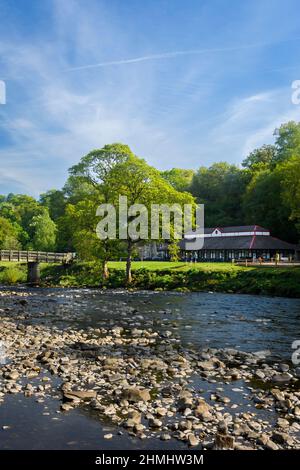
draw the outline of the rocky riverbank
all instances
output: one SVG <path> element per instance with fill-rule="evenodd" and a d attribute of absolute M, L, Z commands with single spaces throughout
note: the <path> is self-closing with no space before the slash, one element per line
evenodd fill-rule
<path fill-rule="evenodd" d="M 51 296 L 40 306 L 29 293 L 0 291 L 0 310 L 2 365 L 0 369 L 0 406 L 5 406 L 6 394 L 21 394 L 42 401 L 49 395 L 60 401 L 60 413 L 67 413 L 75 407 L 89 409 L 101 420 L 115 425 L 115 431 L 104 435 L 104 439 L 113 439 L 116 434 L 128 433 L 141 439 L 179 440 L 196 449 L 289 449 L 300 448 L 300 393 L 299 389 L 300 369 L 294 368 L 289 364 L 274 361 L 267 351 L 249 353 L 234 349 L 204 349 L 200 351 L 181 347 L 180 340 L 172 330 L 158 331 L 152 321 L 130 305 L 121 305 L 119 320 L 112 320 L 104 327 L 96 327 L 72 325 L 72 312 L 54 308 Z M 209 394 L 204 395 L 198 381 L 214 388 Z M 229 388 L 238 398 L 234 401 L 228 392 Z M 0 423 L 0 427 L 5 428 L 5 423 Z"/>

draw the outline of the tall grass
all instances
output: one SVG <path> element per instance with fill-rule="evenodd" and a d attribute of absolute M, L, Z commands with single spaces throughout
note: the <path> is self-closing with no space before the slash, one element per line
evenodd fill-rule
<path fill-rule="evenodd" d="M 19 267 L 13 266 L 9 266 L 0 271 L 0 282 L 4 284 L 10 284 L 10 285 L 18 283 L 25 282 L 26 280 L 26 272 L 22 269 Z"/>

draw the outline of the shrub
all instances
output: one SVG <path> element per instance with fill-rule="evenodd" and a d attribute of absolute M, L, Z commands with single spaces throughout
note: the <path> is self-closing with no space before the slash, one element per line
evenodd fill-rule
<path fill-rule="evenodd" d="M 15 284 L 20 282 L 24 282 L 26 279 L 26 273 L 19 268 L 13 266 L 6 268 L 1 274 L 0 281 L 6 284 Z"/>

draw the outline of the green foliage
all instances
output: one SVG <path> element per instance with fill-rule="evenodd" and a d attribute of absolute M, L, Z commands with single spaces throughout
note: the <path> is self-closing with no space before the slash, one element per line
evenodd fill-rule
<path fill-rule="evenodd" d="M 300 158 L 297 156 L 295 156 L 279 165 L 277 171 L 280 176 L 281 180 L 282 194 L 285 205 L 290 208 L 290 219 L 295 223 L 299 234 L 300 232 Z"/>
<path fill-rule="evenodd" d="M 168 245 L 168 251 L 170 258 L 171 261 L 174 262 L 178 261 L 180 256 L 180 248 L 178 244 L 178 240 L 172 240 Z"/>
<path fill-rule="evenodd" d="M 199 203 L 204 203 L 205 207 L 205 225 L 210 227 L 232 225 L 241 225 L 244 220 L 244 216 L 242 212 L 242 198 L 249 180 L 249 176 L 247 172 L 240 170 L 237 166 L 228 164 L 227 162 L 214 163 L 210 168 L 200 167 L 198 171 L 194 176 L 189 190 Z"/>
<path fill-rule="evenodd" d="M 275 141 L 276 150 L 276 154 L 274 160 L 274 164 L 282 163 L 286 161 L 292 157 L 296 157 L 300 158 L 300 124 L 293 121 L 289 122 L 281 125 L 274 133 L 276 137 L 276 143 Z"/>
<path fill-rule="evenodd" d="M 9 284 L 11 285 L 19 283 L 27 281 L 26 280 L 26 271 L 20 267 L 15 267 L 17 266 L 10 265 L 10 266 L 0 269 L 0 282 L 4 284 Z"/>
<path fill-rule="evenodd" d="M 20 248 L 20 244 L 17 237 L 18 237 L 18 232 L 17 228 L 13 225 L 13 223 L 3 217 L 0 217 L 0 249 L 18 249 Z"/>
<path fill-rule="evenodd" d="M 276 154 L 276 147 L 273 145 L 264 145 L 260 148 L 256 149 L 249 154 L 249 156 L 244 159 L 242 163 L 243 167 L 248 168 L 252 172 L 265 170 L 269 169 L 274 162 Z"/>
<path fill-rule="evenodd" d="M 188 189 L 192 181 L 193 177 L 195 173 L 194 170 L 187 169 L 173 168 L 170 170 L 166 170 L 161 172 L 161 176 L 175 189 L 182 192 L 184 191 L 188 191 Z"/>
<path fill-rule="evenodd" d="M 55 222 L 51 220 L 51 218 L 46 210 L 43 214 L 37 215 L 33 217 L 29 227 L 33 230 L 32 243 L 32 249 L 40 251 L 54 251 L 56 244 L 56 234 L 57 230 Z"/>
<path fill-rule="evenodd" d="M 164 171 L 158 171 L 136 156 L 126 144 L 114 143 L 91 151 L 70 169 L 70 175 L 62 190 L 52 189 L 42 194 L 38 200 L 26 195 L 16 194 L 0 195 L 0 249 L 36 249 L 40 251 L 76 251 L 82 260 L 98 262 L 104 274 L 107 260 L 127 257 L 130 270 L 136 241 L 98 240 L 95 230 L 99 220 L 96 216 L 96 208 L 102 203 L 114 204 L 118 213 L 119 195 L 127 196 L 129 204 L 143 204 L 149 209 L 151 204 L 195 204 L 195 201 L 205 204 L 205 226 L 217 226 L 258 224 L 269 228 L 273 235 L 294 243 L 299 242 L 300 223 L 300 123 L 291 121 L 280 126 L 275 132 L 275 145 L 265 145 L 252 151 L 243 161 L 243 168 L 224 162 L 216 163 L 207 168 L 202 166 L 196 171 L 178 168 Z M 178 247 L 174 239 L 168 248 L 172 259 L 178 259 Z M 138 214 L 129 216 L 128 222 L 135 221 L 138 228 Z M 157 242 L 163 239 L 160 233 Z"/>
<path fill-rule="evenodd" d="M 248 186 L 244 196 L 243 207 L 244 211 L 248 218 L 247 219 L 249 223 L 258 224 L 267 228 L 272 227 L 272 233 L 282 239 L 297 242 L 298 236 L 295 226 L 290 219 L 290 210 L 286 198 L 283 197 L 282 188 L 282 172 L 278 169 L 274 170 L 265 170 L 255 174 Z"/>
<path fill-rule="evenodd" d="M 147 262 L 147 263 L 133 263 L 132 281 L 131 287 L 138 289 L 165 290 L 175 290 L 183 292 L 196 291 L 230 292 L 300 297 L 300 268 L 241 267 L 223 263 L 201 263 L 193 265 L 182 263 Z M 44 284 L 50 286 L 81 287 L 81 286 L 115 288 L 126 287 L 126 282 L 124 263 L 111 263 L 109 280 L 103 280 L 100 275 L 100 264 L 95 262 L 80 262 L 67 267 L 56 265 L 42 266 L 41 274 Z"/>
<path fill-rule="evenodd" d="M 58 218 L 63 216 L 65 211 L 66 201 L 66 197 L 64 191 L 52 189 L 40 195 L 40 204 L 47 208 L 50 216 L 53 221 L 57 221 Z"/>

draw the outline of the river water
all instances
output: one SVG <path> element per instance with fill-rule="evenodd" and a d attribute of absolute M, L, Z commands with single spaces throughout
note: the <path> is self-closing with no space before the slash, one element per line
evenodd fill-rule
<path fill-rule="evenodd" d="M 251 352 L 262 350 L 269 350 L 274 360 L 279 359 L 290 361 L 293 341 L 300 339 L 300 299 L 289 299 L 270 297 L 214 293 L 185 293 L 135 292 L 118 291 L 102 292 L 91 289 L 48 289 L 36 288 L 31 290 L 19 288 L 19 292 L 28 292 L 30 299 L 30 316 L 25 321 L 55 323 L 61 327 L 69 326 L 81 328 L 105 326 L 118 322 L 122 326 L 122 306 L 129 306 L 137 311 L 140 317 L 135 315 L 135 322 L 131 326 L 150 326 L 160 331 L 170 331 L 181 340 L 182 345 L 196 350 L 207 347 L 216 348 L 233 348 Z M 163 442 L 157 439 L 140 440 L 127 435 L 120 435 L 113 426 L 99 421 L 91 412 L 83 408 L 77 408 L 65 414 L 59 412 L 60 403 L 56 398 L 47 397 L 43 403 L 38 403 L 32 398 L 25 398 L 21 395 L 8 395 L 0 406 L 0 449 L 164 449 L 187 448 L 182 442 Z M 240 394 L 227 389 L 227 396 L 249 411 L 251 405 Z M 208 396 L 219 384 L 200 382 L 204 396 Z M 113 432 L 115 438 L 110 441 L 102 440 L 105 432 Z M 243 388 L 243 384 L 235 382 L 234 388 Z"/>

